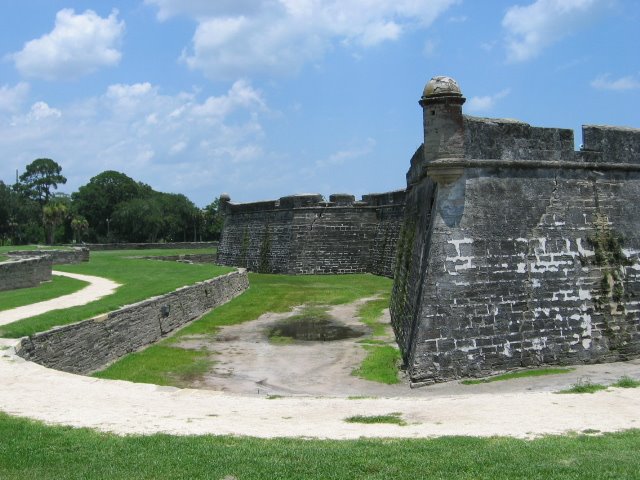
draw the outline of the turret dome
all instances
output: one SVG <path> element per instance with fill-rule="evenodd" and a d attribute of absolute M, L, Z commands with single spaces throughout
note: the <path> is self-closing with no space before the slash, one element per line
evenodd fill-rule
<path fill-rule="evenodd" d="M 425 86 L 423 93 L 423 98 L 445 96 L 462 96 L 460 88 L 457 82 L 450 77 L 444 76 L 434 76 Z"/>

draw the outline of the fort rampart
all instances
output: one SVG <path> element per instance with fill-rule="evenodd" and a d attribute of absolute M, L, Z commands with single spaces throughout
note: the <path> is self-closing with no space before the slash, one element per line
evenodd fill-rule
<path fill-rule="evenodd" d="M 17 354 L 26 359 L 51 368 L 74 373 L 85 374 L 100 369 L 121 357 L 156 342 L 187 323 L 243 293 L 248 287 L 248 278 L 245 271 L 238 271 L 189 286 L 183 287 L 173 292 L 137 303 L 99 317 L 68 325 L 32 335 L 22 340 L 17 349 Z"/>
<path fill-rule="evenodd" d="M 640 356 L 640 129 L 591 125 L 582 127 L 582 147 L 575 152 L 573 130 L 535 127 L 516 120 L 480 118 L 462 115 L 463 96 L 456 82 L 448 77 L 435 77 L 426 86 L 420 102 L 423 112 L 424 142 L 411 158 L 406 190 L 365 197 L 358 203 L 352 197 L 336 196 L 325 203 L 319 195 L 284 197 L 277 201 L 242 204 L 227 203 L 225 224 L 219 251 L 221 264 L 246 266 L 255 271 L 290 273 L 337 273 L 370 272 L 395 278 L 390 306 L 392 323 L 412 384 L 417 385 L 544 364 L 573 364 L 621 360 Z"/>
<path fill-rule="evenodd" d="M 405 216 L 398 244 L 398 260 L 391 305 L 392 321 L 412 382 L 420 384 L 468 376 L 484 376 L 497 371 L 544 364 L 576 364 L 628 359 L 640 355 L 640 204 L 640 129 L 584 126 L 582 149 L 574 151 L 573 130 L 534 127 L 519 121 L 462 116 L 464 99 L 454 81 L 440 77 L 429 82 L 421 101 L 424 114 L 425 143 L 423 151 L 414 156 L 409 172 Z"/>
<path fill-rule="evenodd" d="M 236 204 L 223 197 L 222 207 L 225 215 L 225 223 L 218 251 L 218 262 L 225 265 L 241 266 L 257 272 L 300 274 L 363 273 L 368 272 L 392 277 L 398 235 L 404 212 L 404 190 L 386 193 L 365 195 L 359 202 L 352 195 L 342 194 L 331 195 L 327 203 L 320 194 L 298 195 L 283 197 L 275 201 Z"/>

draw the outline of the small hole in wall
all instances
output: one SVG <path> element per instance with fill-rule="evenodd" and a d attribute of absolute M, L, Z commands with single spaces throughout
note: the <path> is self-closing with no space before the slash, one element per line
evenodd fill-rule
<path fill-rule="evenodd" d="M 432 116 L 435 116 L 435 112 L 436 114 L 435 110 L 432 110 L 431 113 Z"/>

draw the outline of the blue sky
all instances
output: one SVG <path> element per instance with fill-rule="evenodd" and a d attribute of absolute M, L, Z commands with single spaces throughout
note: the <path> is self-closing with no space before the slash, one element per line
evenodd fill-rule
<path fill-rule="evenodd" d="M 579 145 L 581 124 L 604 124 L 640 127 L 640 2 L 633 0 L 259 0 L 3 0 L 0 4 L 0 179 L 10 184 L 34 158 L 49 157 L 61 164 L 69 182 L 59 190 L 70 193 L 106 169 L 118 170 L 161 191 L 183 193 L 202 207 L 225 191 L 236 201 L 254 201 L 303 192 L 364 194 L 403 188 L 410 157 L 422 141 L 422 116 L 418 101 L 425 83 L 434 75 L 448 75 L 457 79 L 466 98 L 465 113 L 481 116 L 516 118 L 534 125 L 573 128 Z"/>

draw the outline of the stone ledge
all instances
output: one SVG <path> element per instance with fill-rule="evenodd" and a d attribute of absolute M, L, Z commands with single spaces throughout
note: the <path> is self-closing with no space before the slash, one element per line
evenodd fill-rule
<path fill-rule="evenodd" d="M 243 268 L 231 273 L 189 286 L 183 287 L 167 294 L 151 298 L 135 304 L 125 306 L 115 311 L 87 320 L 54 328 L 22 339 L 16 350 L 17 354 L 23 358 L 47 367 L 73 373 L 85 374 L 98 370 L 125 355 L 139 350 L 158 341 L 177 329 L 198 318 L 212 309 L 229 301 L 244 292 L 249 286 L 247 273 Z"/>

